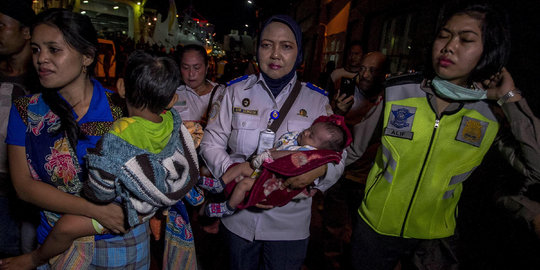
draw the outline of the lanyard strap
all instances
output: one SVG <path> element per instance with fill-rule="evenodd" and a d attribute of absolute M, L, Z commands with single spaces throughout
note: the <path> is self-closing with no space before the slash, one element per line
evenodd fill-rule
<path fill-rule="evenodd" d="M 208 116 L 210 112 L 212 105 L 213 99 L 216 91 L 220 86 L 220 84 L 216 84 L 213 88 L 211 92 L 211 93 L 208 104 L 207 109 L 205 113 L 202 117 L 203 128 L 205 127 L 208 121 Z"/>
<path fill-rule="evenodd" d="M 280 126 L 299 94 L 301 88 L 301 84 L 298 79 L 297 79 L 293 89 L 289 95 L 285 102 L 282 106 L 279 111 L 279 118 L 272 122 L 272 123 L 269 128 L 271 130 L 275 132 L 279 129 Z"/>

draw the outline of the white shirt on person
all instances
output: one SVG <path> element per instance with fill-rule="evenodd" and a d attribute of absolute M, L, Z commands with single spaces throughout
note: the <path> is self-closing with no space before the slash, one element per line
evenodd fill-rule
<path fill-rule="evenodd" d="M 178 99 L 173 107 L 178 111 L 183 121 L 200 121 L 206 112 L 208 107 L 211 94 L 211 91 L 204 95 L 200 96 L 192 89 L 186 85 L 182 85 L 177 88 L 176 93 L 178 95 Z M 223 95 L 225 88 L 224 86 L 219 86 L 214 95 L 213 101 L 221 100 L 220 99 Z M 214 88 L 217 84 L 208 80 L 207 80 Z"/>
<path fill-rule="evenodd" d="M 247 78 L 228 87 L 221 103 L 221 108 L 218 115 L 208 123 L 200 148 L 200 152 L 213 175 L 219 178 L 233 163 L 245 161 L 257 148 L 259 133 L 267 128 L 270 114 L 273 110 L 278 110 L 284 103 L 296 83 L 296 76 L 288 83 L 275 99 L 261 76 L 252 75 Z M 248 209 L 240 211 L 234 215 L 221 219 L 228 230 L 247 240 L 299 240 L 309 238 L 309 227 L 311 215 L 311 198 L 293 201 L 282 207 L 276 207 L 272 209 L 255 211 Z M 316 118 L 322 115 L 332 114 L 327 97 L 323 94 L 324 90 L 302 83 L 302 87 L 296 100 L 276 133 L 275 141 L 285 132 L 301 131 L 309 127 Z M 323 191 L 331 187 L 339 178 L 343 172 L 346 154 L 344 150 L 342 162 L 338 164 L 328 164 L 325 177 L 319 181 L 316 188 Z"/>

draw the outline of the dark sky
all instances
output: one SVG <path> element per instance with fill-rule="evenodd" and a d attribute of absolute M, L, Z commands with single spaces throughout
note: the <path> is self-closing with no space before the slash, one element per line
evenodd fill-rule
<path fill-rule="evenodd" d="M 206 0 L 185 1 L 177 0 L 177 8 L 180 14 L 183 11 L 189 11 L 190 2 L 193 2 L 193 7 L 196 12 L 192 12 L 192 17 L 199 17 L 197 13 L 206 19 L 215 26 L 215 31 L 219 37 L 230 32 L 230 29 L 236 29 L 240 31 L 247 30 L 250 32 L 255 30 L 256 22 L 256 16 L 255 18 L 256 9 L 253 5 L 249 5 L 246 0 L 230 0 L 226 1 Z M 245 28 L 245 24 L 249 24 L 249 28 Z"/>
<path fill-rule="evenodd" d="M 253 4 L 248 4 L 247 0 L 175 0 L 179 16 L 184 12 L 190 12 L 190 5 L 194 10 L 191 14 L 192 17 L 202 17 L 206 19 L 215 26 L 216 38 L 219 40 L 232 29 L 237 29 L 242 33 L 245 29 L 250 34 L 255 34 L 257 30 L 259 22 L 269 16 L 276 13 L 285 13 L 289 10 L 291 4 L 295 0 L 252 0 Z M 154 9 L 168 11 L 168 0 L 149 0 L 146 6 Z M 259 18 L 255 17 L 258 9 Z M 244 27 L 246 23 L 250 26 L 248 28 Z"/>

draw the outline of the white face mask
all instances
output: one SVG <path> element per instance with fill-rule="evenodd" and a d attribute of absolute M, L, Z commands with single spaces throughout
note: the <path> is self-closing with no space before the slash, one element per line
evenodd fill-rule
<path fill-rule="evenodd" d="M 456 85 L 440 78 L 437 76 L 432 80 L 432 84 L 436 93 L 442 97 L 454 100 L 478 100 L 487 99 L 486 91 L 478 87 L 474 83 L 474 89 L 471 89 Z"/>

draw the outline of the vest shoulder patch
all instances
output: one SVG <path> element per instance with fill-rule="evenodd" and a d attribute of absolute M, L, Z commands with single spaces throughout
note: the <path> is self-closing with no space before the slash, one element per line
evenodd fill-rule
<path fill-rule="evenodd" d="M 456 140 L 478 147 L 480 147 L 489 124 L 488 122 L 483 121 L 465 116 L 463 116 L 458 133 L 456 137 Z"/>
<path fill-rule="evenodd" d="M 307 85 L 306 86 L 310 89 L 319 93 L 325 96 L 328 96 L 328 92 L 325 90 L 309 82 L 305 84 Z"/>
<path fill-rule="evenodd" d="M 412 72 L 414 73 L 409 73 L 391 76 L 388 77 L 384 83 L 385 87 L 395 86 L 399 85 L 410 84 L 418 84 L 422 82 L 424 78 L 423 74 L 420 72 Z"/>
<path fill-rule="evenodd" d="M 226 83 L 227 86 L 229 86 L 242 81 L 246 80 L 249 76 L 250 75 L 246 75 L 239 77 L 232 80 Z"/>
<path fill-rule="evenodd" d="M 387 126 L 384 131 L 384 134 L 387 135 L 412 140 L 414 133 L 412 132 L 412 128 L 416 111 L 416 107 L 411 107 L 392 104 L 390 115 L 388 121 Z"/>

